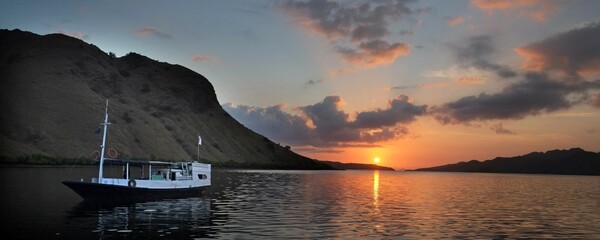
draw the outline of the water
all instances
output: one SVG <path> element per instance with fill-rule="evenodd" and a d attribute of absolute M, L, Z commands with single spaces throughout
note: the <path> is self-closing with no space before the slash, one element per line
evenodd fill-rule
<path fill-rule="evenodd" d="M 4 239 L 27 238 L 43 239 L 54 238 L 119 238 L 140 239 L 157 238 L 180 239 L 209 238 L 262 239 L 281 238 L 368 238 L 423 239 L 441 238 L 486 239 L 519 238 L 600 239 L 600 176 L 578 176 L 454 173 L 363 171 L 214 171 L 213 186 L 200 197 L 110 206 L 96 206 L 80 202 L 81 198 L 59 182 L 66 179 L 77 180 L 81 176 L 96 176 L 96 168 L 0 168 L 2 203 L 0 207 L 2 222 L 0 235 Z"/>

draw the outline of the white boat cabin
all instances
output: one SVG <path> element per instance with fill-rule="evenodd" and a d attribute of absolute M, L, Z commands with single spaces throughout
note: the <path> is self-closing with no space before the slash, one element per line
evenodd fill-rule
<path fill-rule="evenodd" d="M 103 164 L 116 165 L 122 165 L 122 178 L 112 178 L 108 177 L 96 178 L 92 178 L 92 183 L 96 183 L 123 186 L 142 188 L 159 188 L 163 189 L 176 188 L 189 188 L 205 186 L 210 186 L 211 182 L 211 165 L 199 163 L 195 161 L 191 162 L 173 162 L 155 161 L 129 160 L 111 159 L 105 158 Z M 134 177 L 131 173 L 134 166 L 141 171 Z"/>

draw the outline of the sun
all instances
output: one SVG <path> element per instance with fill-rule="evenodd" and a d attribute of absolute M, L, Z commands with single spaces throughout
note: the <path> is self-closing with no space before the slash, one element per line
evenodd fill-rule
<path fill-rule="evenodd" d="M 376 163 L 378 163 L 382 160 L 378 157 L 376 157 L 372 160 Z"/>

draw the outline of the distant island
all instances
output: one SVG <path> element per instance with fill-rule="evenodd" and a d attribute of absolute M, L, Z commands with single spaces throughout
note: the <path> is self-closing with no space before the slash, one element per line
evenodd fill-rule
<path fill-rule="evenodd" d="M 513 157 L 498 157 L 494 159 L 484 161 L 472 160 L 471 161 L 426 168 L 415 169 L 411 171 L 434 171 L 457 172 L 474 172 L 497 173 L 519 173 L 542 174 L 556 174 L 579 175 L 600 175 L 600 153 L 590 152 L 584 150 L 580 148 L 573 148 L 568 150 L 553 150 L 545 152 L 533 152 L 525 155 Z"/>
<path fill-rule="evenodd" d="M 384 170 L 395 171 L 393 168 L 389 167 L 381 166 L 373 164 L 352 163 L 346 163 L 331 161 L 319 161 L 326 164 L 338 170 Z"/>

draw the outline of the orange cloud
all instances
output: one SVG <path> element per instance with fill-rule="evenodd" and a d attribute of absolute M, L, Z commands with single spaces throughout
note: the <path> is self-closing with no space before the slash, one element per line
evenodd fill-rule
<path fill-rule="evenodd" d="M 534 5 L 539 3 L 539 0 L 472 0 L 471 3 L 479 8 L 483 10 L 504 10 L 524 7 Z"/>
<path fill-rule="evenodd" d="M 453 26 L 461 24 L 464 22 L 464 18 L 461 16 L 456 16 L 454 17 L 448 18 L 447 21 L 449 26 Z"/>
<path fill-rule="evenodd" d="M 533 20 L 540 22 L 546 21 L 549 15 L 557 11 L 558 11 L 558 7 L 554 4 L 551 2 L 545 2 L 539 9 L 531 13 L 530 16 Z"/>
<path fill-rule="evenodd" d="M 192 60 L 197 62 L 206 61 L 215 61 L 216 59 L 216 57 L 208 55 L 195 54 L 193 55 L 192 56 Z"/>
<path fill-rule="evenodd" d="M 343 59 L 354 64 L 372 66 L 383 64 L 388 64 L 394 62 L 397 57 L 402 56 L 407 56 L 410 52 L 410 46 L 407 44 L 399 42 L 391 44 L 383 40 L 371 40 L 373 41 L 364 42 L 359 45 L 358 49 L 342 48 L 338 48 L 338 52 L 342 54 Z"/>
<path fill-rule="evenodd" d="M 532 49 L 525 47 L 519 47 L 513 50 L 518 53 L 520 55 L 525 58 L 525 63 L 524 61 L 523 67 L 527 70 L 540 71 L 549 67 L 549 63 L 548 63 L 546 54 L 542 52 Z M 561 62 L 565 62 L 565 61 L 564 57 Z"/>
<path fill-rule="evenodd" d="M 150 36 L 152 35 L 155 36 L 162 38 L 170 38 L 172 37 L 168 34 L 164 33 L 160 31 L 155 28 L 151 27 L 145 27 L 135 31 L 136 35 L 143 37 Z"/>
<path fill-rule="evenodd" d="M 598 45 L 598 37 L 600 33 L 600 21 L 597 21 L 578 28 L 572 29 L 546 39 L 514 49 L 514 51 L 524 58 L 523 68 L 527 70 L 536 71 L 554 71 L 571 76 L 596 76 L 600 75 L 600 56 L 594 53 L 600 52 L 600 45 Z"/>
<path fill-rule="evenodd" d="M 524 13 L 532 19 L 532 20 L 540 22 L 546 21 L 549 15 L 559 10 L 555 3 L 551 1 L 529 0 L 471 0 L 471 4 L 479 8 L 490 12 L 500 10 L 524 9 Z"/>

